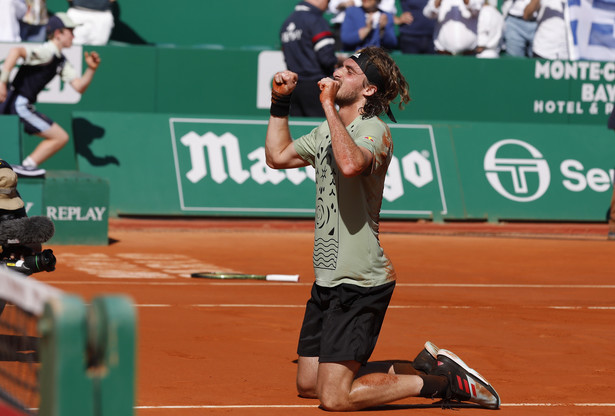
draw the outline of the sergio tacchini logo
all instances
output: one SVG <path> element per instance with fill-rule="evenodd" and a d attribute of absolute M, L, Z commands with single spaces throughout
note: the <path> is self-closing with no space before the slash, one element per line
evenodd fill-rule
<path fill-rule="evenodd" d="M 523 141 L 515 139 L 506 139 L 497 142 L 491 146 L 485 154 L 484 163 L 484 169 L 488 180 L 492 187 L 501 195 L 511 200 L 519 202 L 530 202 L 538 199 L 548 190 L 550 183 L 550 169 L 541 152 L 531 145 Z M 529 153 L 528 158 L 512 158 L 502 157 L 502 153 L 506 154 L 510 152 L 511 147 L 521 147 Z M 512 190 L 507 189 L 502 183 L 502 179 L 506 179 L 506 183 L 511 182 L 502 175 L 508 175 L 512 180 Z M 528 184 L 528 178 L 536 174 L 538 182 L 529 189 Z M 517 155 L 519 149 L 514 149 Z M 531 181 L 532 185 L 537 181 Z"/>

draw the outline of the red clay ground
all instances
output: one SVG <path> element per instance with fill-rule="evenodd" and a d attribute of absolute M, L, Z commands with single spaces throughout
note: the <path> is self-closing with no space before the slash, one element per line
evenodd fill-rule
<path fill-rule="evenodd" d="M 313 279 L 311 260 L 312 221 L 218 220 L 158 220 L 122 219 L 110 221 L 110 246 L 51 246 L 58 259 L 57 272 L 37 274 L 36 278 L 89 299 L 96 294 L 125 293 L 133 297 L 138 315 L 137 416 L 247 415 L 251 416 L 324 414 L 315 401 L 298 398 L 294 386 L 296 340 L 303 311 Z M 413 359 L 426 340 L 453 351 L 488 379 L 499 392 L 502 400 L 501 415 L 611 415 L 615 409 L 615 395 L 612 388 L 615 375 L 615 266 L 615 242 L 606 241 L 605 224 L 444 224 L 384 222 L 380 239 L 398 271 L 398 283 L 373 360 Z M 300 283 L 200 280 L 187 277 L 190 272 L 212 269 L 257 273 L 300 274 Z M 383 409 L 365 411 L 360 414 L 398 415 L 483 414 L 489 410 L 476 409 L 444 410 L 425 399 L 408 399 Z"/>

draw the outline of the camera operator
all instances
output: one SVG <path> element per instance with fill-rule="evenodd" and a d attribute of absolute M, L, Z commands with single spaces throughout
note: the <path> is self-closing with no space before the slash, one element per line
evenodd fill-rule
<path fill-rule="evenodd" d="M 48 241 L 53 235 L 55 230 L 53 224 L 49 218 L 41 216 L 27 217 L 24 203 L 17 190 L 17 175 L 6 161 L 0 159 L 0 242 L 2 249 L 0 256 L 0 267 L 3 266 L 26 275 L 42 271 L 54 271 L 56 260 L 51 249 L 42 250 L 42 243 Z"/>

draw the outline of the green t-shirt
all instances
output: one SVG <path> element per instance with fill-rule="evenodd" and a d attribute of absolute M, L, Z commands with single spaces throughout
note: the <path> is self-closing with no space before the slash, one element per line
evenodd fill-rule
<path fill-rule="evenodd" d="M 354 177 L 345 177 L 339 170 L 333 154 L 329 126 L 326 121 L 306 135 L 294 141 L 294 148 L 301 157 L 316 169 L 316 206 L 313 260 L 316 282 L 319 286 L 330 287 L 345 283 L 366 287 L 379 286 L 395 279 L 395 270 L 379 244 L 379 215 L 382 201 L 386 172 L 393 154 L 393 145 L 390 131 L 386 123 L 375 116 L 364 121 L 360 115 L 346 128 L 356 144 L 367 149 L 373 154 L 373 163 L 371 171 Z"/>

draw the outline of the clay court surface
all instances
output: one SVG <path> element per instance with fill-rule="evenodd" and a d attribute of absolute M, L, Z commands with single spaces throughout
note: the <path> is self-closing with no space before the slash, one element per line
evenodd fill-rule
<path fill-rule="evenodd" d="M 294 387 L 296 347 L 300 322 L 313 279 L 311 259 L 312 221 L 172 220 L 115 219 L 110 221 L 109 246 L 50 246 L 59 260 L 56 272 L 36 274 L 35 278 L 89 299 L 96 294 L 124 293 L 132 297 L 138 313 L 137 416 L 245 415 L 250 416 L 325 414 L 316 401 L 298 398 Z M 455 352 L 492 383 L 502 398 L 501 415 L 609 415 L 615 414 L 615 242 L 606 241 L 606 224 L 444 224 L 384 222 L 380 239 L 398 271 L 398 283 L 372 360 L 413 359 L 427 339 Z M 494 411 L 471 408 L 444 411 L 430 400 L 413 398 L 382 408 L 360 412 L 367 415 L 482 415 Z M 276 283 L 260 281 L 220 281 L 188 278 L 191 272 L 207 270 L 230 271 L 264 274 L 300 274 L 300 283 Z"/>

